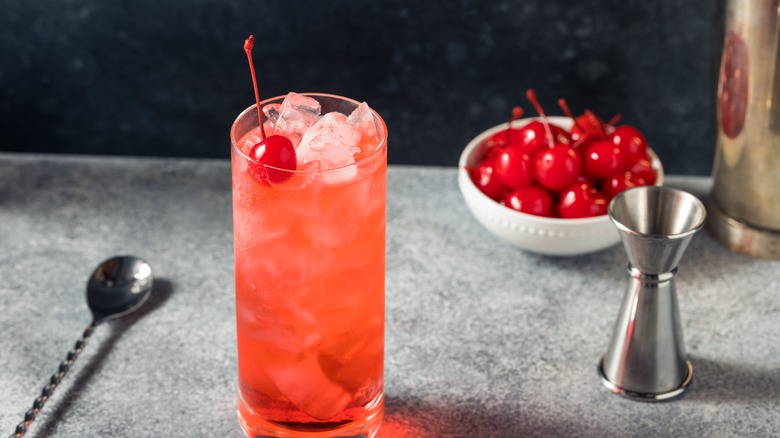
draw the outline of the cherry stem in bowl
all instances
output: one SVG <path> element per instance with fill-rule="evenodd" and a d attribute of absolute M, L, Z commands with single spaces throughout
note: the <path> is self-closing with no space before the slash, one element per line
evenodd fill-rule
<path fill-rule="evenodd" d="M 512 110 L 512 112 L 510 118 L 508 122 L 509 128 L 511 128 L 511 123 L 516 120 L 522 117 L 523 113 L 524 113 L 523 109 L 519 106 L 515 106 Z"/>
<path fill-rule="evenodd" d="M 571 118 L 575 126 L 584 132 L 588 131 L 578 122 L 576 117 L 573 114 L 568 106 L 567 101 L 563 98 L 559 98 L 558 103 L 559 106 L 567 117 Z M 571 147 L 577 148 L 587 140 L 587 135 L 581 135 L 578 139 Z"/>
<path fill-rule="evenodd" d="M 547 118 L 543 110 L 536 97 L 535 93 L 533 89 L 529 89 L 525 92 L 528 99 L 535 108 L 542 120 L 549 146 L 547 147 L 553 147 L 555 143 Z"/>
<path fill-rule="evenodd" d="M 606 125 L 606 126 L 610 127 L 614 127 L 621 118 L 622 120 L 622 114 L 618 113 L 613 116 Z"/>
<path fill-rule="evenodd" d="M 508 132 L 507 139 L 507 144 L 511 143 L 512 131 L 512 122 L 520 118 L 524 113 L 523 109 L 519 106 L 515 106 L 512 110 L 511 115 L 507 123 L 507 128 Z"/>
<path fill-rule="evenodd" d="M 586 131 L 584 127 L 578 123 L 577 119 L 576 118 L 571 111 L 565 99 L 561 97 L 558 101 L 559 106 L 567 117 L 571 118 L 574 124 L 575 125 L 579 128 L 584 131 Z"/>

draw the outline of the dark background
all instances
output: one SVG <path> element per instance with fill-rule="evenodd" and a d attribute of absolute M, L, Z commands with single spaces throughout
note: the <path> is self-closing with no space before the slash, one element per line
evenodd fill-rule
<path fill-rule="evenodd" d="M 556 0 L 458 1 L 375 1 L 139 0 L 131 2 L 104 0 L 62 0 L 56 1 L 0 0 L 0 151 L 206 157 L 229 157 L 228 129 L 236 115 L 253 102 L 253 91 L 242 43 L 250 32 L 258 39 L 255 51 L 263 96 L 310 91 L 328 92 L 366 101 L 385 118 L 390 130 L 390 163 L 456 166 L 461 148 L 476 134 L 507 119 L 514 104 L 534 113 L 524 96 L 525 88 L 534 87 L 548 113 L 561 114 L 555 100 L 565 96 L 575 113 L 589 107 L 605 119 L 622 112 L 624 122 L 641 128 L 671 174 L 710 174 L 714 152 L 714 101 L 722 35 L 722 2 L 617 0 L 588 2 Z"/>

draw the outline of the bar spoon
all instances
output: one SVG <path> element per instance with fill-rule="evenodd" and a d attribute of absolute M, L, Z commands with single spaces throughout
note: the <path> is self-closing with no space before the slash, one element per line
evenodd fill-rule
<path fill-rule="evenodd" d="M 24 420 L 18 424 L 11 438 L 21 438 L 27 431 L 31 424 L 73 364 L 96 328 L 100 323 L 126 315 L 138 309 L 149 297 L 152 289 L 153 277 L 150 265 L 141 258 L 130 256 L 117 256 L 104 261 L 97 267 L 88 280 L 86 291 L 87 302 L 93 316 L 93 320 L 59 366 L 34 402 L 31 408 L 25 413 Z"/>

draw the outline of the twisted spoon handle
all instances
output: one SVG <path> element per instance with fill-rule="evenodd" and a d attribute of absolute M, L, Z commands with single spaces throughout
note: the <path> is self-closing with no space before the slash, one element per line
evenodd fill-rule
<path fill-rule="evenodd" d="M 71 367 L 83 349 L 93 332 L 99 321 L 93 320 L 91 324 L 85 329 L 81 337 L 67 354 L 66 358 L 60 364 L 57 371 L 51 377 L 48 384 L 44 386 L 39 397 L 36 398 L 31 408 L 25 413 L 24 420 L 17 425 L 14 433 L 8 438 L 22 438 L 32 423 L 54 391 Z"/>

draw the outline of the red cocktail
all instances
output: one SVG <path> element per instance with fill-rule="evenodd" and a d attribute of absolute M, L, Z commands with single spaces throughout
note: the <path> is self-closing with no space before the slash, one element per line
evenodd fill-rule
<path fill-rule="evenodd" d="M 382 418 L 384 327 L 385 227 L 387 129 L 381 117 L 364 104 L 343 97 L 321 94 L 291 95 L 261 102 L 265 132 L 290 138 L 297 155 L 295 170 L 268 165 L 258 160 L 255 146 L 266 134 L 260 134 L 256 105 L 247 109 L 237 118 L 231 130 L 234 240 L 239 386 L 239 416 L 245 432 L 251 436 L 374 436 Z"/>

